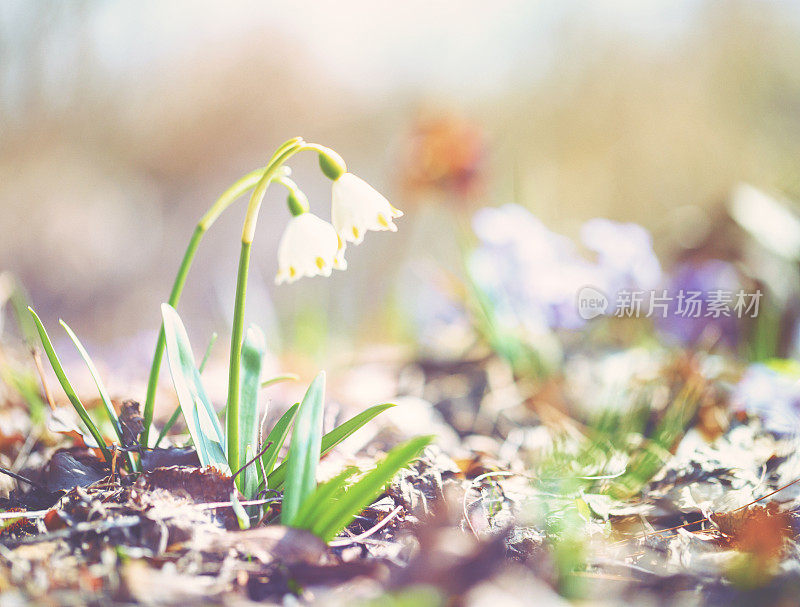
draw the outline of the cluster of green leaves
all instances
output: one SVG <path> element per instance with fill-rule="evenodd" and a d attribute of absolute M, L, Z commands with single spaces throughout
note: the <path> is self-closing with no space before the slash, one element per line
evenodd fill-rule
<path fill-rule="evenodd" d="M 182 321 L 175 310 L 166 303 L 162 307 L 169 368 L 183 415 L 202 464 L 237 474 L 237 485 L 246 498 L 254 498 L 262 489 L 283 490 L 281 522 L 286 525 L 306 529 L 327 541 L 333 538 L 362 510 L 372 502 L 398 471 L 409 464 L 430 441 L 431 437 L 415 438 L 393 449 L 375 468 L 348 486 L 348 482 L 360 471 L 350 468 L 326 483 L 317 486 L 316 474 L 319 458 L 393 404 L 383 404 L 370 407 L 327 433 L 322 433 L 325 387 L 325 375 L 322 371 L 310 385 L 301 403 L 293 405 L 276 423 L 265 437 L 261 436 L 257 415 L 257 393 L 260 386 L 275 381 L 261 382 L 260 374 L 265 348 L 263 334 L 253 325 L 247 330 L 242 352 L 242 372 L 240 410 L 240 461 L 227 461 L 227 437 L 204 389 Z M 292 438 L 286 458 L 276 466 L 280 453 L 292 427 Z"/>
<path fill-rule="evenodd" d="M 409 464 L 431 442 L 431 437 L 418 437 L 396 447 L 371 471 L 364 473 L 355 468 L 349 468 L 327 482 L 317 485 L 316 472 L 320 458 L 379 414 L 394 405 L 383 404 L 370 407 L 327 433 L 322 433 L 325 387 L 325 373 L 320 373 L 310 385 L 301 403 L 295 404 L 278 420 L 265 437 L 261 433 L 262 424 L 257 418 L 257 396 L 260 388 L 295 376 L 283 376 L 261 382 L 261 372 L 265 343 L 263 333 L 254 325 L 248 329 L 242 351 L 242 373 L 240 411 L 240 461 L 228 461 L 226 433 L 202 383 L 201 372 L 208 357 L 208 348 L 200 367 L 196 365 L 185 328 L 177 312 L 167 304 L 162 305 L 168 364 L 182 415 L 203 466 L 212 466 L 230 474 L 236 473 L 238 489 L 250 500 L 263 489 L 284 490 L 280 521 L 286 525 L 306 529 L 327 541 L 333 538 L 376 498 L 398 471 Z M 97 447 L 110 464 L 112 455 L 110 447 L 69 381 L 47 331 L 36 313 L 28 308 L 45 351 L 60 384 L 88 431 L 87 444 Z M 91 358 L 78 338 L 66 323 L 60 321 L 87 366 L 98 390 L 105 414 L 122 443 L 122 428 L 107 391 Z M 292 427 L 293 431 L 288 453 L 279 465 L 278 459 Z M 130 470 L 136 470 L 136 460 L 126 452 L 126 462 Z M 173 415 L 167 427 L 172 425 L 178 415 Z"/>
<path fill-rule="evenodd" d="M 635 494 L 658 472 L 670 456 L 670 450 L 686 431 L 697 411 L 700 399 L 700 389 L 696 383 L 690 382 L 677 389 L 663 411 L 655 412 L 652 407 L 654 392 L 659 384 L 655 381 L 654 385 L 642 387 L 632 398 L 628 407 L 603 408 L 588 424 L 582 437 L 566 436 L 555 441 L 553 451 L 535 465 L 537 483 L 547 491 L 575 496 L 583 492 L 607 494 L 618 500 Z"/>
<path fill-rule="evenodd" d="M 691 379 L 683 385 L 670 387 L 672 395 L 663 410 L 655 411 L 652 404 L 658 391 L 667 387 L 662 379 L 634 388 L 628 386 L 612 396 L 614 406 L 610 403 L 589 420 L 581 435 L 571 432 L 556 439 L 550 452 L 533 464 L 532 487 L 536 491 L 530 502 L 528 515 L 536 519 L 535 526 L 543 528 L 550 548 L 559 592 L 568 597 L 581 597 L 582 581 L 573 572 L 585 568 L 585 525 L 596 515 L 602 516 L 603 508 L 636 495 L 662 467 L 670 456 L 670 451 L 689 426 L 698 409 L 701 386 Z"/>
<path fill-rule="evenodd" d="M 281 513 L 282 524 L 308 530 L 325 541 L 331 540 L 351 522 L 353 518 L 374 500 L 399 470 L 407 466 L 430 442 L 432 437 L 424 436 L 412 439 L 392 449 L 375 468 L 348 486 L 349 481 L 360 471 L 354 467 L 348 468 L 327 482 L 317 485 L 316 474 L 320 451 L 325 451 L 325 442 L 322 432 L 322 419 L 324 403 L 325 375 L 321 372 L 311 384 L 300 406 L 287 459 L 287 474 Z"/>

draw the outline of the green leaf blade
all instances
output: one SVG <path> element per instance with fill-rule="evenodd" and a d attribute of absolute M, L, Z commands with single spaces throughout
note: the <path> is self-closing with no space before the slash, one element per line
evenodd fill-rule
<path fill-rule="evenodd" d="M 288 373 L 270 378 L 270 379 L 262 381 L 261 388 L 265 388 L 278 383 L 289 381 L 296 381 L 300 379 L 298 375 L 292 373 Z"/>
<path fill-rule="evenodd" d="M 298 409 L 286 462 L 287 466 L 287 476 L 281 511 L 281 522 L 285 525 L 292 525 L 301 505 L 316 488 L 316 473 L 321 447 L 325 384 L 325 371 L 318 374 L 309 387 Z"/>
<path fill-rule="evenodd" d="M 164 323 L 167 356 L 169 369 L 185 421 L 197 449 L 202 466 L 212 465 L 225 472 L 231 471 L 224 455 L 224 437 L 218 417 L 207 396 L 195 363 L 185 328 L 177 312 L 168 304 L 162 304 L 162 315 Z"/>
<path fill-rule="evenodd" d="M 431 443 L 434 437 L 430 436 L 421 436 L 410 440 L 392 449 L 376 467 L 346 491 L 342 497 L 332 503 L 319 516 L 315 518 L 309 530 L 326 542 L 330 541 L 382 492 L 386 484 L 390 482 L 397 472 L 406 466 L 421 453 L 424 448 Z"/>
<path fill-rule="evenodd" d="M 268 478 L 273 470 L 281 449 L 287 437 L 292 424 L 296 416 L 299 406 L 298 402 L 289 409 L 284 414 L 273 427 L 261 446 L 262 450 L 266 449 L 261 458 L 262 466 L 264 473 Z"/>
<path fill-rule="evenodd" d="M 373 406 L 360 413 L 338 426 L 322 437 L 320 458 L 332 449 L 382 412 L 390 408 L 395 406 L 392 402 Z M 268 487 L 272 489 L 280 489 L 286 480 L 287 474 L 287 462 L 284 462 L 268 475 Z"/>
<path fill-rule="evenodd" d="M 262 331 L 256 325 L 251 325 L 247 330 L 241 353 L 241 361 L 242 377 L 240 391 L 240 398 L 239 421 L 240 430 L 239 434 L 240 446 L 239 450 L 240 462 L 230 462 L 232 468 L 239 469 L 248 461 L 248 447 L 254 450 L 258 431 L 257 416 L 258 396 L 263 358 L 266 350 L 266 340 Z M 247 475 L 247 469 L 243 474 Z M 254 452 L 250 457 L 254 457 Z"/>
<path fill-rule="evenodd" d="M 179 416 L 181 413 L 181 408 L 179 404 L 174 410 L 167 422 L 160 431 L 153 448 L 156 449 L 177 421 Z M 208 343 L 202 360 L 198 368 L 199 373 L 202 374 L 208 361 L 213 347 L 218 337 L 217 333 L 213 332 Z"/>
<path fill-rule="evenodd" d="M 310 529 L 316 519 L 324 510 L 328 508 L 332 499 L 342 492 L 347 481 L 359 471 L 357 467 L 349 467 L 331 479 L 319 485 L 312 495 L 302 504 L 294 522 L 294 527 L 305 529 Z"/>
<path fill-rule="evenodd" d="M 121 444 L 123 443 L 123 435 L 121 426 L 117 415 L 112 403 L 108 392 L 101 378 L 97 369 L 85 348 L 77 336 L 67 324 L 64 320 L 59 320 L 60 323 L 72 341 L 87 367 L 98 391 L 103 405 L 109 420 Z M 135 469 L 134 459 L 130 453 L 125 453 L 126 459 L 131 470 Z"/>
<path fill-rule="evenodd" d="M 45 328 L 39 317 L 32 308 L 27 307 L 32 317 L 44 349 L 59 382 L 71 403 L 91 434 L 109 464 L 111 463 L 112 458 L 104 439 L 77 395 L 66 375 Z"/>

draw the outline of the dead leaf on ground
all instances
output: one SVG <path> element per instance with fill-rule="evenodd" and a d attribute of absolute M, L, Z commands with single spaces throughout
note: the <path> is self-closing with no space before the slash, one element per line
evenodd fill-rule
<path fill-rule="evenodd" d="M 233 485 L 232 478 L 213 467 L 197 468 L 185 466 L 171 466 L 154 469 L 141 475 L 136 484 L 148 490 L 163 489 L 177 495 L 182 495 L 188 497 L 196 503 L 221 502 L 229 501 Z"/>
<path fill-rule="evenodd" d="M 190 467 L 200 468 L 200 463 L 199 458 L 194 447 L 183 448 L 177 447 L 170 447 L 165 449 L 155 449 L 143 451 L 141 455 L 141 467 L 143 472 L 150 472 L 158 468 L 163 468 L 175 466 Z"/>

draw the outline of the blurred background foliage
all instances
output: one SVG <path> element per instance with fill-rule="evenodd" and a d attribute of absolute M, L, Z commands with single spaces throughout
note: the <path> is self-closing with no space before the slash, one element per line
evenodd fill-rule
<path fill-rule="evenodd" d="M 800 9 L 792 2 L 681 1 L 650 3 L 535 2 L 502 0 L 487 10 L 486 2 L 274 2 L 194 3 L 8 0 L 0 6 L 0 265 L 18 276 L 48 326 L 60 316 L 109 360 L 119 355 L 132 375 L 144 373 L 154 342 L 160 311 L 193 225 L 218 194 L 239 175 L 264 163 L 276 144 L 296 134 L 337 149 L 352 169 L 384 192 L 405 213 L 398 236 L 375 234 L 349 256 L 350 269 L 331 280 L 304 280 L 289 287 L 273 288 L 277 239 L 288 217 L 281 195 L 270 193 L 256 240 L 248 317 L 267 329 L 272 345 L 328 358 L 343 344 L 388 341 L 404 336 L 409 295 L 418 296 L 405 267 L 422 261 L 461 275 L 461 238 L 453 228 L 482 206 L 516 202 L 529 208 L 552 229 L 574 238 L 584 221 L 595 216 L 640 223 L 653 233 L 655 250 L 666 265 L 714 237 L 715 256 L 724 258 L 725 232 L 718 230 L 725 200 L 740 181 L 792 199 L 800 196 Z M 224 215 L 202 246 L 180 307 L 196 347 L 229 322 L 243 203 Z M 315 211 L 328 218 L 329 186 L 308 157 L 293 165 Z"/>

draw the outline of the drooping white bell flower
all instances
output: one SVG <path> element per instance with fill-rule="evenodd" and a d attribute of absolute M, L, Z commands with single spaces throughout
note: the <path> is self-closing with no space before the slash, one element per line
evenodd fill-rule
<path fill-rule="evenodd" d="M 351 173 L 345 171 L 332 182 L 332 220 L 336 231 L 342 239 L 358 244 L 362 242 L 365 232 L 369 230 L 378 231 L 398 231 L 392 219 L 403 216 L 403 212 L 393 207 L 385 197 L 363 180 Z"/>
<path fill-rule="evenodd" d="M 310 212 L 305 212 L 291 218 L 287 225 L 279 243 L 278 254 L 278 272 L 275 279 L 276 284 L 291 283 L 302 277 L 330 276 L 333 268 L 343 270 L 348 266 L 344 258 L 345 244 L 338 236 L 333 226 Z"/>

